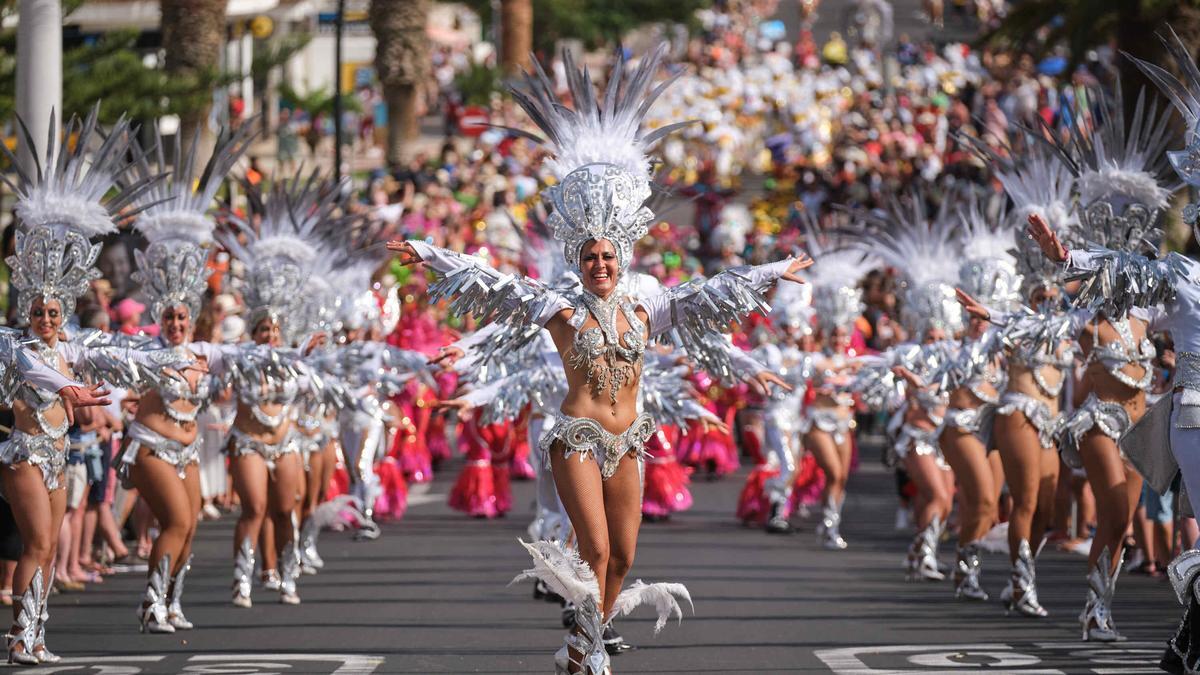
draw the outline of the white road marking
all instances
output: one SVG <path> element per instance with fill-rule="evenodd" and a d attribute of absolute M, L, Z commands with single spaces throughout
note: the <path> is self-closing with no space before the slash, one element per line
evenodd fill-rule
<path fill-rule="evenodd" d="M 228 661 L 259 662 L 270 662 L 274 661 L 289 662 L 341 662 L 339 666 L 330 675 L 370 675 L 385 662 L 384 657 L 363 655 L 321 654 L 261 654 L 221 655 L 197 655 L 190 657 L 189 663 Z"/>
<path fill-rule="evenodd" d="M 904 675 L 915 673 L 942 675 L 996 673 L 1015 675 L 1061 675 L 1062 671 L 1051 667 L 1031 668 L 1047 661 L 1071 664 L 1072 669 L 1086 668 L 1095 675 L 1118 675 L 1160 672 L 1155 666 L 1161 649 L 1157 643 L 1143 642 L 1105 643 L 1068 642 L 1006 644 L 924 645 L 891 645 L 842 648 L 816 651 L 815 655 L 837 675 Z M 869 666 L 867 661 L 888 663 L 880 667 Z M 911 666 L 903 664 L 901 657 Z"/>
<path fill-rule="evenodd" d="M 869 667 L 859 655 L 882 654 L 923 654 L 938 653 L 938 666 L 951 666 L 949 670 L 920 670 L 925 675 L 963 675 L 971 673 L 988 673 L 994 675 L 1063 675 L 1062 671 L 1055 669 L 1032 670 L 1023 668 L 1019 670 L 1000 670 L 995 667 L 969 663 L 956 664 L 944 658 L 947 653 L 961 657 L 978 654 L 990 658 L 1004 657 L 1009 658 L 1026 656 L 1015 652 L 1008 644 L 919 645 L 855 647 L 815 651 L 816 655 L 837 675 L 906 675 L 917 671 L 909 669 L 881 669 Z M 918 655 L 907 659 L 917 665 L 925 665 L 913 661 Z M 1006 662 L 995 666 L 1006 665 L 1010 667 L 1017 664 Z M 1033 664 L 1040 662 L 1037 658 L 1033 657 Z"/>

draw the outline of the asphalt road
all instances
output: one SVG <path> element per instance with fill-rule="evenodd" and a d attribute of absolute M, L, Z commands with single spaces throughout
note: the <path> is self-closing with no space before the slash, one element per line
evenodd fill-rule
<path fill-rule="evenodd" d="M 1006 618 L 998 603 L 970 604 L 953 600 L 950 583 L 906 583 L 900 565 L 909 537 L 893 530 L 894 502 L 891 476 L 868 465 L 852 478 L 844 528 L 850 550 L 830 553 L 816 547 L 809 522 L 792 536 L 771 536 L 742 526 L 731 516 L 741 478 L 693 485 L 697 507 L 669 522 L 645 525 L 632 578 L 685 582 L 695 599 L 695 613 L 654 638 L 649 613 L 622 620 L 620 630 L 641 649 L 614 658 L 616 672 L 692 673 L 783 672 L 889 673 L 904 672 L 1121 673 L 1150 672 L 1161 644 L 1177 620 L 1178 607 L 1167 583 L 1143 577 L 1121 578 L 1114 614 L 1130 641 L 1114 647 L 1081 644 L 1075 619 L 1085 589 L 1082 558 L 1058 552 L 1044 554 L 1039 569 L 1043 600 L 1053 617 L 1046 620 Z M 319 576 L 302 578 L 300 607 L 281 606 L 275 594 L 256 589 L 253 609 L 236 609 L 229 604 L 231 519 L 202 524 L 185 607 L 198 630 L 163 636 L 138 634 L 135 617 L 142 582 L 139 574 L 118 575 L 82 593 L 54 596 L 48 644 L 69 660 L 40 672 L 130 675 L 137 673 L 551 673 L 551 655 L 561 640 L 558 606 L 531 600 L 529 584 L 505 585 L 529 560 L 515 540 L 524 535 L 533 485 L 516 483 L 518 513 L 497 521 L 472 520 L 448 510 L 444 498 L 457 466 L 451 465 L 412 507 L 403 521 L 387 525 L 379 541 L 355 542 L 346 534 L 326 534 L 321 547 L 328 566 Z M 995 598 L 1004 582 L 1004 560 L 992 554 L 985 559 L 985 585 Z"/>

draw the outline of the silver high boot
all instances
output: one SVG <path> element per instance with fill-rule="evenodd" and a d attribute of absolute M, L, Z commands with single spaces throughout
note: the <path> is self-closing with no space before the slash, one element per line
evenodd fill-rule
<path fill-rule="evenodd" d="M 188 620 L 184 614 L 181 605 L 181 600 L 184 588 L 186 575 L 189 570 L 194 556 L 189 556 L 187 561 L 175 576 L 169 590 L 169 601 L 167 610 L 169 623 L 178 630 L 190 630 L 195 626 Z"/>
<path fill-rule="evenodd" d="M 1116 572 L 1112 572 L 1112 556 L 1107 546 L 1101 553 L 1095 566 L 1087 575 L 1088 587 L 1085 604 L 1079 618 L 1082 632 L 1082 641 L 1117 642 L 1126 639 L 1116 630 L 1111 613 L 1111 604 L 1115 591 L 1115 586 L 1124 556 L 1118 562 Z"/>
<path fill-rule="evenodd" d="M 255 556 L 251 541 L 248 537 L 243 540 L 235 558 L 233 593 L 233 604 L 238 607 L 247 608 L 252 607 L 251 590 L 251 580 L 254 574 Z"/>
<path fill-rule="evenodd" d="M 986 601 L 989 597 L 980 584 L 981 564 L 979 555 L 980 547 L 979 542 L 973 542 L 958 548 L 956 565 L 954 570 L 955 594 L 957 598 L 963 598 L 971 600 Z"/>
<path fill-rule="evenodd" d="M 169 555 L 163 555 L 160 559 L 159 564 L 150 572 L 142 603 L 138 611 L 141 632 L 160 633 L 175 633 L 175 627 L 169 622 L 167 603 L 167 581 L 170 577 L 171 560 Z"/>
<path fill-rule="evenodd" d="M 20 665 L 36 665 L 40 662 L 33 652 L 33 647 L 36 643 L 41 610 L 40 601 L 44 586 L 44 579 L 42 569 L 38 568 L 25 592 L 17 600 L 20 608 L 15 623 L 15 629 L 7 634 L 8 663 Z M 19 651 L 16 645 L 20 645 Z"/>
<path fill-rule="evenodd" d="M 817 528 L 818 543 L 827 550 L 845 550 L 849 544 L 840 536 L 840 525 L 842 508 L 844 504 L 844 495 L 841 501 L 836 501 L 831 498 L 825 502 L 822 512 L 822 518 Z"/>
<path fill-rule="evenodd" d="M 1017 557 L 1013 563 L 1009 583 L 1001 594 L 1001 600 L 1009 613 L 1015 611 L 1025 616 L 1040 618 L 1047 617 L 1048 613 L 1039 603 L 1037 594 L 1036 581 L 1035 558 L 1032 552 L 1028 541 L 1023 539 L 1019 542 Z"/>

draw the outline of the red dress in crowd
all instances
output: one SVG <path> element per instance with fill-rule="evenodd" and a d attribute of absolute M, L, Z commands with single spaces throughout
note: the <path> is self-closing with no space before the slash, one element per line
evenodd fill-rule
<path fill-rule="evenodd" d="M 700 372 L 692 376 L 692 381 L 698 393 L 698 402 L 724 422 L 731 431 L 724 431 L 714 428 L 705 429 L 699 421 L 692 421 L 680 444 L 679 461 L 713 478 L 724 476 L 736 471 L 739 466 L 738 450 L 732 434 L 737 410 L 735 395 L 744 389 L 742 385 L 724 390 L 706 373 Z"/>
<path fill-rule="evenodd" d="M 426 443 L 430 431 L 432 414 L 437 400 L 437 394 L 414 378 L 405 387 L 393 400 L 401 414 L 400 427 L 391 444 L 388 456 L 396 460 L 400 469 L 407 480 L 416 483 L 424 483 L 432 480 L 432 458 Z"/>
<path fill-rule="evenodd" d="M 448 503 L 450 507 L 474 517 L 491 518 L 502 516 L 512 509 L 510 477 L 510 466 L 514 423 L 504 422 L 482 426 L 473 419 L 463 423 L 460 441 L 466 452 L 466 464 L 462 469 L 449 496 Z"/>
<path fill-rule="evenodd" d="M 643 504 L 642 509 L 643 514 L 651 518 L 667 518 L 673 513 L 684 511 L 692 507 L 693 500 L 688 488 L 690 471 L 676 460 L 675 450 L 681 435 L 677 426 L 663 424 L 648 441 L 646 448 L 650 455 L 645 464 Z"/>
<path fill-rule="evenodd" d="M 518 480 L 533 480 L 536 473 L 530 461 L 531 445 L 530 447 L 528 425 L 531 408 L 527 406 L 517 420 L 513 428 L 511 467 L 511 476 Z"/>

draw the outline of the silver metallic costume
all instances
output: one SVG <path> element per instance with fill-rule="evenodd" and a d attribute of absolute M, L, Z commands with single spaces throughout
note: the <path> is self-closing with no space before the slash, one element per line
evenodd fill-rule
<path fill-rule="evenodd" d="M 614 294 L 605 300 L 585 293 L 564 295 L 535 280 L 500 273 L 474 258 L 433 247 L 422 241 L 409 241 L 412 251 L 441 277 L 428 289 L 432 298 L 452 298 L 451 311 L 505 324 L 504 332 L 487 346 L 491 353 L 520 348 L 537 339 L 546 323 L 562 312 L 575 333 L 565 364 L 586 376 L 589 388 L 615 405 L 617 390 L 641 377 L 646 341 L 670 333 L 671 339 L 695 358 L 696 353 L 728 362 L 705 342 L 750 311 L 768 309 L 761 292 L 790 269 L 791 261 L 728 270 L 706 281 L 695 281 L 633 304 Z M 581 249 L 591 239 L 612 242 L 621 277 L 628 271 L 635 243 L 646 234 L 654 213 L 644 204 L 651 193 L 647 148 L 680 125 L 668 125 L 643 135 L 641 117 L 665 86 L 650 87 L 665 50 L 661 48 L 642 60 L 627 79 L 623 59 L 619 59 L 610 77 L 603 103 L 598 102 L 586 71 L 577 69 L 567 52 L 564 59 L 574 110 L 556 99 L 553 85 L 542 70 L 525 78 L 527 89 L 512 95 L 553 146 L 548 165 L 557 180 L 545 193 L 554 238 L 561 242 L 567 264 L 578 271 Z M 570 635 L 555 664 L 564 673 L 571 662 L 585 672 L 598 675 L 607 669 L 599 594 L 594 573 L 576 557 L 563 559 L 562 549 L 546 541 L 527 545 L 536 566 L 520 579 L 535 576 L 576 606 L 577 633 Z M 645 439 L 653 432 L 654 421 L 641 413 L 616 433 L 596 420 L 559 419 L 549 437 L 564 440 L 562 452 L 593 454 L 610 476 L 613 452 L 627 453 L 634 438 Z M 683 587 L 636 584 L 618 597 L 615 615 L 627 611 L 658 589 L 659 605 Z M 618 335 L 617 311 L 622 312 L 631 329 Z M 583 329 L 589 316 L 599 324 L 597 328 Z M 644 312 L 649 321 L 642 322 L 634 311 Z M 543 142 L 540 138 L 519 130 L 521 135 Z"/>
<path fill-rule="evenodd" d="M 57 302 L 60 318 L 72 316 L 78 299 L 101 274 L 93 266 L 101 250 L 90 238 L 116 232 L 115 215 L 136 215 L 138 209 L 129 207 L 140 192 L 154 185 L 158 177 L 126 181 L 130 158 L 139 152 L 133 142 L 134 131 L 126 119 L 119 120 L 105 135 L 98 130 L 98 105 L 82 123 L 73 117 L 63 130 L 63 142 L 59 144 L 56 121 L 51 117 L 45 155 L 40 157 L 24 123 L 19 121 L 23 146 L 33 152 L 33 169 L 18 160 L 4 143 L 0 150 L 16 173 L 16 181 L 0 176 L 17 196 L 14 254 L 6 260 L 11 271 L 10 282 L 17 291 L 17 317 L 28 318 L 34 301 Z M 18 430 L 0 447 L 0 464 L 8 466 L 27 461 L 40 467 L 47 489 L 57 488 L 65 454 L 65 424 L 51 424 L 44 415 L 58 402 L 55 392 L 66 386 L 59 381 L 45 379 L 2 388 L 6 404 L 18 397 L 31 408 L 39 433 L 33 436 Z M 35 570 L 22 569 L 17 573 L 33 580 L 25 589 L 14 589 L 14 601 L 19 605 L 18 630 L 8 636 L 9 661 L 28 665 L 57 662 L 61 659 L 46 649 L 44 627 L 49 616 L 48 597 L 54 571 L 39 567 Z M 55 347 L 35 345 L 39 367 L 62 372 L 64 363 L 82 365 L 100 352 L 60 341 Z M 116 362 L 95 365 L 127 370 L 123 365 L 138 358 L 128 353 L 115 356 Z M 28 352 L 9 348 L 1 362 L 11 365 L 13 356 L 30 359 Z M 2 378 L 5 386 L 15 383 L 16 369 L 8 367 Z"/>

